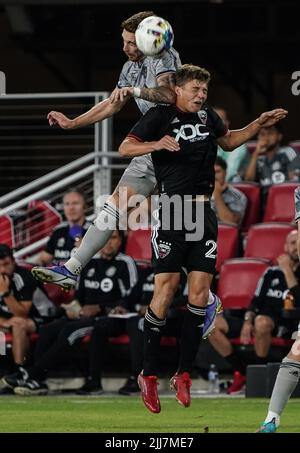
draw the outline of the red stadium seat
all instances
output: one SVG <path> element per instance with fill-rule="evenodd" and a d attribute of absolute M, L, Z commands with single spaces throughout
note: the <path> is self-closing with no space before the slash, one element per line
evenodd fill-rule
<path fill-rule="evenodd" d="M 237 226 L 230 225 L 223 223 L 218 223 L 218 250 L 216 268 L 219 273 L 221 266 L 225 260 L 236 257 L 238 252 L 239 232 Z"/>
<path fill-rule="evenodd" d="M 238 258 L 234 259 L 231 259 L 227 261 L 222 265 L 218 287 L 218 294 L 222 302 L 224 309 L 245 309 L 249 306 L 255 291 L 259 279 L 263 273 L 271 264 L 268 260 L 244 258 Z"/>
<path fill-rule="evenodd" d="M 245 215 L 241 227 L 241 232 L 247 232 L 250 226 L 260 221 L 260 213 L 261 193 L 261 189 L 259 184 L 254 182 L 242 182 L 238 183 L 231 184 L 236 188 L 245 194 L 248 200 Z"/>
<path fill-rule="evenodd" d="M 295 142 L 290 142 L 289 145 L 290 146 L 296 150 L 298 152 L 300 152 L 300 141 L 293 141 Z"/>
<path fill-rule="evenodd" d="M 56 226 L 62 222 L 62 218 L 60 214 L 46 201 L 40 200 L 36 200 L 29 203 L 28 208 L 28 218 L 27 222 L 28 236 L 28 242 L 31 243 L 35 242 L 51 234 L 55 226 Z"/>
<path fill-rule="evenodd" d="M 128 345 L 130 341 L 129 336 L 126 334 L 122 334 L 116 337 L 110 337 L 108 341 L 112 344 L 119 345 Z M 162 345 L 160 346 L 165 346 L 169 347 L 172 346 L 176 346 L 177 342 L 176 337 L 170 336 L 162 336 L 160 344 Z M 91 335 L 86 335 L 83 339 L 83 343 L 89 343 L 91 338 Z"/>
<path fill-rule="evenodd" d="M 298 183 L 287 182 L 287 183 L 273 185 L 269 188 L 263 220 L 265 222 L 289 222 L 293 221 L 295 213 L 294 196 L 294 190 L 298 187 Z"/>
<path fill-rule="evenodd" d="M 274 264 L 276 264 L 278 256 L 284 252 L 284 245 L 287 234 L 295 228 L 293 225 L 286 223 L 275 223 L 264 223 L 253 225 L 248 232 L 246 245 L 244 253 L 244 257 L 264 258 L 270 260 Z"/>
<path fill-rule="evenodd" d="M 128 234 L 125 253 L 130 256 L 140 265 L 145 264 L 149 265 L 151 262 L 152 253 L 151 248 L 151 227 L 146 229 L 130 230 Z"/>
<path fill-rule="evenodd" d="M 6 215 L 2 215 L 4 216 L 0 216 L 0 243 L 8 245 L 10 248 L 14 248 L 15 246 L 14 232 L 13 221 L 10 216 Z"/>

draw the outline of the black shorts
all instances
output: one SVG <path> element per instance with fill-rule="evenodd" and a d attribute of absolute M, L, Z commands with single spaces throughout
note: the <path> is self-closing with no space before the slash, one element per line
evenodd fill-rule
<path fill-rule="evenodd" d="M 184 231 L 165 230 L 153 227 L 151 242 L 152 242 L 152 262 L 155 274 L 166 273 L 181 272 L 182 267 L 186 269 L 188 273 L 192 271 L 200 271 L 215 275 L 216 258 L 217 254 L 217 240 L 218 226 L 216 217 L 210 206 L 210 202 L 204 202 L 204 233 L 201 240 L 186 240 L 186 235 L 191 232 L 182 230 Z"/>

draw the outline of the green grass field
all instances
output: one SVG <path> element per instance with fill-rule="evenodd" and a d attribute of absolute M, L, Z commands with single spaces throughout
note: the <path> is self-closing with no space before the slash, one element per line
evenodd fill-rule
<path fill-rule="evenodd" d="M 268 400 L 264 399 L 224 398 L 193 398 L 191 408 L 183 408 L 172 398 L 161 398 L 162 410 L 160 414 L 152 414 L 145 409 L 139 397 L 82 397 L 66 396 L 26 397 L 6 396 L 0 398 L 0 432 L 13 433 L 100 433 L 160 433 L 203 433 L 207 426 L 210 433 L 253 433 L 264 418 L 267 408 Z M 282 421 L 279 432 L 299 432 L 299 424 L 300 400 L 292 399 L 289 403 L 282 417 Z"/>

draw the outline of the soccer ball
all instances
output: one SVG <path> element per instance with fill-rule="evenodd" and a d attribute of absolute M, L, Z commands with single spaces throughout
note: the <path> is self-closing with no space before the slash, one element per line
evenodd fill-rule
<path fill-rule="evenodd" d="M 135 33 L 136 44 L 138 48 L 144 55 L 149 56 L 158 56 L 164 51 L 170 49 L 173 43 L 174 37 L 173 31 L 171 26 L 168 21 L 160 17 L 155 16 L 151 16 L 146 18 L 139 24 L 137 29 Z"/>

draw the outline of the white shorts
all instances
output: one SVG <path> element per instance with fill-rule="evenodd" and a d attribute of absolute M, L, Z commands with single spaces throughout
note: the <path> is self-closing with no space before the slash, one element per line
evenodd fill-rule
<path fill-rule="evenodd" d="M 132 159 L 132 160 L 124 172 L 116 188 L 123 186 L 129 186 L 134 190 L 136 194 L 140 194 L 146 197 L 151 194 L 154 190 L 157 182 L 155 177 L 154 168 L 151 156 L 151 154 L 147 154 L 145 155 L 136 157 Z"/>

